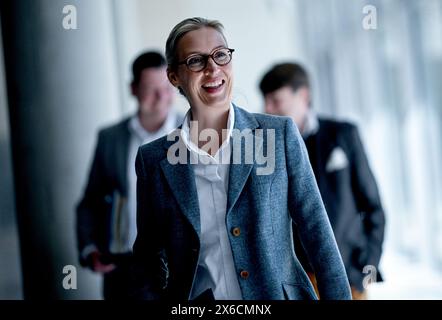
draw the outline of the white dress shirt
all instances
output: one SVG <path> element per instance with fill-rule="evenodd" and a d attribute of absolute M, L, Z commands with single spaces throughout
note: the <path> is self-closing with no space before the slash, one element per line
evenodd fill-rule
<path fill-rule="evenodd" d="M 310 136 L 316 134 L 319 129 L 319 122 L 318 117 L 315 111 L 311 109 L 309 109 L 309 110 L 304 121 L 304 125 L 303 129 L 301 133 L 302 137 L 305 139 Z"/>
<path fill-rule="evenodd" d="M 227 198 L 228 190 L 231 147 L 230 139 L 234 124 L 234 110 L 231 104 L 227 123 L 228 133 L 224 142 L 214 156 L 212 156 L 199 148 L 189 139 L 191 110 L 189 110 L 184 120 L 181 132 L 181 138 L 190 152 L 191 162 L 194 172 L 200 212 L 201 235 L 200 242 L 200 251 L 197 270 L 190 296 L 192 300 L 208 289 L 212 289 L 215 299 L 220 300 L 242 300 L 242 295 L 237 276 L 225 221 L 226 217 Z M 223 159 L 228 159 L 227 164 Z"/>
<path fill-rule="evenodd" d="M 154 132 L 147 132 L 142 126 L 137 115 L 134 115 L 130 120 L 128 126 L 129 126 L 130 136 L 127 168 L 128 186 L 128 196 L 126 206 L 122 209 L 124 210 L 120 227 L 119 238 L 113 236 L 111 240 L 110 249 L 111 253 L 123 253 L 131 251 L 137 234 L 136 225 L 136 185 L 137 179 L 135 169 L 135 161 L 138 149 L 142 145 L 152 141 L 170 133 L 176 126 L 177 117 L 175 112 L 171 110 L 162 127 L 158 130 Z"/>

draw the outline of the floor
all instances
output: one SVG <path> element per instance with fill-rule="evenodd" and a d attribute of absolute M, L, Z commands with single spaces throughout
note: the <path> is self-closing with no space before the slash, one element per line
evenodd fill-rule
<path fill-rule="evenodd" d="M 438 300 L 442 299 L 442 272 L 438 272 L 419 262 L 413 262 L 396 252 L 387 251 L 383 256 L 380 268 L 383 274 L 385 281 L 381 283 L 375 283 L 369 286 L 368 291 L 369 299 L 380 300 Z"/>
<path fill-rule="evenodd" d="M 1 231 L 0 236 L 0 300 L 11 300 L 22 299 L 21 272 L 19 253 L 19 244 L 15 226 L 13 225 L 4 226 L 0 226 Z"/>

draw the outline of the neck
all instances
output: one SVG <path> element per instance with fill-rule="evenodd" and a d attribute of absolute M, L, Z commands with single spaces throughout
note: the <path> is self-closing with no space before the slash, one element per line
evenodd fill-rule
<path fill-rule="evenodd" d="M 304 118 L 304 121 L 300 122 L 302 123 L 296 123 L 301 134 L 303 134 L 305 126 L 305 120 Z"/>
<path fill-rule="evenodd" d="M 296 119 L 294 116 L 293 118 L 301 134 L 303 134 L 305 130 L 307 121 L 308 119 L 308 115 L 307 113 L 300 119 Z"/>
<path fill-rule="evenodd" d="M 165 117 L 161 117 L 150 114 L 148 115 L 141 112 L 138 112 L 138 116 L 141 126 L 148 132 L 155 132 L 159 130 L 163 125 L 165 123 L 166 119 Z"/>
<path fill-rule="evenodd" d="M 192 121 L 197 121 L 197 127 L 191 127 L 191 136 L 196 137 L 199 137 L 201 132 L 206 129 L 211 129 L 215 130 L 218 135 L 219 144 L 214 146 L 210 149 L 212 155 L 217 151 L 224 141 L 225 137 L 222 136 L 223 129 L 227 129 L 227 125 L 229 113 L 230 104 L 223 108 L 202 108 L 200 109 L 194 108 L 191 110 L 192 114 Z M 200 148 L 207 144 L 207 141 L 198 141 L 201 139 L 197 139 L 199 149 Z M 196 136 L 194 135 L 196 134 L 195 129 L 198 131 Z M 195 139 L 192 139 L 195 144 Z"/>

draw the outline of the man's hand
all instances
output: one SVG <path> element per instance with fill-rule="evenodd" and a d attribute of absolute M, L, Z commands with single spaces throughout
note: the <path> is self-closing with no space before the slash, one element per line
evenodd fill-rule
<path fill-rule="evenodd" d="M 101 273 L 103 274 L 108 273 L 112 271 L 116 268 L 115 264 L 106 264 L 101 261 L 102 254 L 97 251 L 93 251 L 88 257 L 88 261 L 89 259 L 91 269 L 95 272 Z"/>

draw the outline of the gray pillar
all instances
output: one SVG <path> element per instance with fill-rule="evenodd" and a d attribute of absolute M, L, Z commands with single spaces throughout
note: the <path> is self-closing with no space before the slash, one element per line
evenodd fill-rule
<path fill-rule="evenodd" d="M 57 299 L 100 298 L 99 277 L 79 267 L 76 248 L 74 207 L 83 189 L 95 141 L 96 130 L 98 126 L 116 119 L 120 115 L 118 82 L 116 76 L 115 46 L 112 31 L 112 15 L 110 1 L 102 0 L 55 1 L 51 0 L 16 0 L 1 2 L 2 24 L 14 173 L 16 203 L 20 240 L 24 293 L 25 299 Z M 63 28 L 63 9 L 65 5 L 74 5 L 77 10 L 77 30 L 67 30 Z M 62 268 L 67 265 L 74 265 L 77 270 L 77 290 L 67 290 L 61 285 L 65 275 Z"/>
<path fill-rule="evenodd" d="M 9 299 L 19 299 L 22 297 L 21 283 L 21 272 L 19 262 L 18 236 L 15 216 L 14 197 L 11 150 L 7 107 L 6 90 L 2 41 L 0 31 L 0 165 L 1 169 L 0 182 L 0 280 L 0 300 Z"/>

